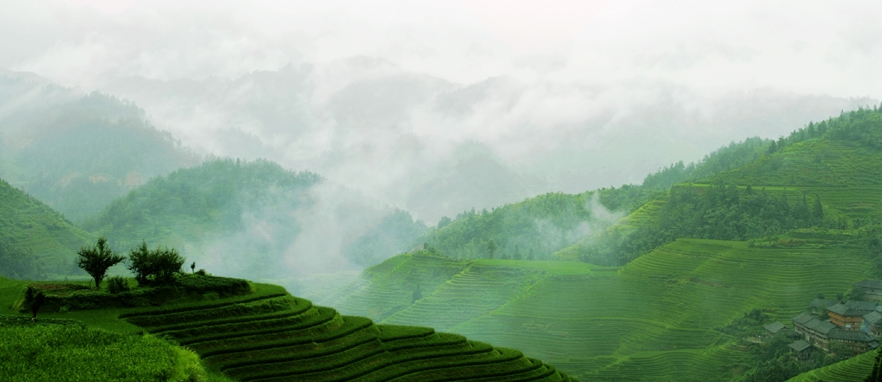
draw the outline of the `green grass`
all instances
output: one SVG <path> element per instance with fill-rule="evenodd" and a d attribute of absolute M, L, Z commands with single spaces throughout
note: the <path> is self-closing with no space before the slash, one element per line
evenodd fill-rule
<path fill-rule="evenodd" d="M 8 316 L 3 318 L 0 329 L 0 381 L 105 381 L 120 380 L 157 381 L 202 381 L 208 378 L 196 354 L 152 336 L 137 336 L 120 334 L 75 324 L 61 325 L 58 321 L 44 320 L 33 322 L 26 318 Z"/>

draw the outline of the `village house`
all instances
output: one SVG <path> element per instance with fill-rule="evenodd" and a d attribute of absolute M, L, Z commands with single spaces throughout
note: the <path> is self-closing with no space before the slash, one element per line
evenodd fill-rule
<path fill-rule="evenodd" d="M 882 330 L 880 330 L 880 326 L 882 326 L 882 313 L 876 311 L 863 315 L 863 320 L 861 328 L 862 331 L 866 332 L 872 336 L 878 337 L 882 334 Z"/>
<path fill-rule="evenodd" d="M 855 354 L 860 354 L 878 347 L 878 341 L 876 341 L 874 346 L 874 338 L 866 333 L 858 331 L 851 331 L 836 327 L 829 332 L 828 333 L 828 344 L 834 341 L 837 342 L 842 343 L 850 347 Z"/>
<path fill-rule="evenodd" d="M 804 312 L 792 319 L 795 331 L 803 336 L 806 341 L 811 344 L 822 349 L 829 350 L 828 341 L 828 333 L 837 326 L 827 321 L 822 321 L 808 313 Z"/>
<path fill-rule="evenodd" d="M 845 303 L 838 303 L 826 309 L 830 320 L 822 320 L 805 311 L 792 319 L 795 331 L 803 337 L 806 342 L 826 351 L 830 351 L 830 343 L 834 341 L 844 344 L 857 354 L 879 347 L 878 334 L 878 318 L 882 316 L 878 311 L 879 307 L 878 303 L 867 301 L 849 301 Z M 825 304 L 816 300 L 812 307 L 821 307 Z M 871 330 L 875 322 L 875 335 Z"/>
<path fill-rule="evenodd" d="M 853 289 L 860 292 L 862 296 L 865 300 L 878 301 L 882 301 L 882 280 L 874 280 L 866 279 L 854 284 L 853 285 Z"/>
<path fill-rule="evenodd" d="M 798 359 L 803 360 L 810 358 L 812 348 L 811 344 L 810 344 L 804 340 L 798 340 L 788 345 L 793 353 L 795 353 Z"/>
<path fill-rule="evenodd" d="M 764 328 L 766 332 L 766 336 L 769 337 L 773 336 L 783 330 L 787 329 L 787 327 L 783 324 L 777 321 L 770 324 L 763 325 Z"/>
<path fill-rule="evenodd" d="M 844 304 L 839 303 L 833 306 L 828 309 L 828 313 L 831 323 L 846 330 L 859 331 L 863 319 L 863 315 L 869 313 L 869 311 L 854 309 Z"/>

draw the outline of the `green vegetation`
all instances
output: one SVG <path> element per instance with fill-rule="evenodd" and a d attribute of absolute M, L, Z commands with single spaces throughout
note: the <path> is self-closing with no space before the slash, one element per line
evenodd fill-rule
<path fill-rule="evenodd" d="M 80 273 L 73 261 L 76 251 L 94 240 L 95 236 L 75 226 L 60 214 L 33 197 L 13 187 L 0 178 L 0 276 L 24 279 L 40 279 Z"/>
<path fill-rule="evenodd" d="M 540 361 L 526 357 L 517 350 L 498 348 L 457 335 L 437 332 L 433 328 L 375 324 L 364 317 L 342 316 L 332 309 L 313 305 L 310 301 L 291 296 L 278 286 L 249 283 L 245 280 L 196 275 L 178 275 L 173 288 L 162 286 L 141 287 L 113 295 L 93 290 L 81 284 L 32 284 L 27 288 L 46 292 L 47 303 L 54 299 L 56 303 L 35 322 L 21 316 L 0 316 L 1 356 L 0 377 L 4 380 L 96 380 L 226 380 L 230 378 L 242 381 L 265 380 L 441 380 L 479 378 L 502 381 L 570 381 L 567 375 Z M 59 302 L 70 306 L 85 294 L 106 300 L 87 309 L 58 309 Z M 21 288 L 23 283 L 0 278 L 0 296 L 9 301 L 12 289 Z M 132 308 L 133 294 L 149 295 L 148 291 L 155 291 L 144 303 Z M 27 302 L 16 305 L 23 308 Z"/>
<path fill-rule="evenodd" d="M 461 261 L 420 253 L 400 255 L 365 271 L 363 278 L 351 286 L 351 295 L 340 294 L 324 301 L 349 314 L 365 315 L 386 324 L 423 325 L 516 349 L 550 362 L 575 377 L 587 380 L 731 380 L 740 378 L 754 363 L 749 344 L 741 341 L 758 333 L 723 330 L 753 310 L 762 309 L 764 324 L 777 320 L 784 322 L 808 308 L 808 303 L 819 293 L 831 295 L 848 290 L 851 284 L 869 276 L 873 259 L 861 249 L 816 248 L 751 248 L 747 242 L 681 239 L 650 252 L 622 268 L 605 268 L 577 262 L 493 260 Z M 423 298 L 412 303 L 411 292 L 419 280 Z"/>
<path fill-rule="evenodd" d="M 834 364 L 806 372 L 800 374 L 787 380 L 794 382 L 812 382 L 821 381 L 840 382 L 861 381 L 870 376 L 878 351 L 876 352 L 868 352 L 839 362 Z"/>
<path fill-rule="evenodd" d="M 431 328 L 402 326 L 376 325 L 362 317 L 342 316 L 332 309 L 314 306 L 307 300 L 284 295 L 251 299 L 228 303 L 190 305 L 183 308 L 160 308 L 122 315 L 125 320 L 143 327 L 152 333 L 173 339 L 200 354 L 209 369 L 242 381 L 307 380 L 357 380 L 372 381 L 399 380 L 427 380 L 485 378 L 502 381 L 566 381 L 570 379 L 550 366 L 526 357 L 520 351 L 493 347 L 484 343 L 469 341 L 462 336 L 436 332 Z"/>
<path fill-rule="evenodd" d="M 42 320 L 35 322 L 15 316 L 0 316 L 0 371 L 0 380 L 7 381 L 114 381 L 118 380 L 157 381 L 204 381 L 208 379 L 197 355 L 185 349 L 149 335 L 141 336 L 125 335 L 92 328 L 66 320 Z"/>
<path fill-rule="evenodd" d="M 192 259 L 207 266 L 269 279 L 282 279 L 302 270 L 268 265 L 291 263 L 285 256 L 303 233 L 315 228 L 316 221 L 347 221 L 336 231 L 315 233 L 328 236 L 327 241 L 340 242 L 342 255 L 355 264 L 369 265 L 412 247 L 424 228 L 422 222 L 415 222 L 408 213 L 398 210 L 379 208 L 362 196 L 330 184 L 314 173 L 287 171 L 277 164 L 263 160 L 250 162 L 227 159 L 206 162 L 195 167 L 176 170 L 167 176 L 155 178 L 112 203 L 99 215 L 84 221 L 83 226 L 110 238 L 121 247 L 135 248 L 144 241 L 168 247 L 189 248 L 191 253 L 211 254 Z M 350 224 L 351 220 L 362 224 Z"/>
<path fill-rule="evenodd" d="M 108 268 L 117 264 L 125 260 L 125 257 L 114 253 L 107 245 L 107 241 L 104 237 L 100 237 L 93 248 L 85 247 L 78 251 L 77 266 L 83 269 L 94 279 L 96 288 L 99 289 L 101 282 L 104 278 Z"/>
<path fill-rule="evenodd" d="M 180 256 L 174 248 L 158 248 L 152 251 L 147 248 L 146 242 L 142 242 L 140 246 L 131 250 L 129 260 L 128 269 L 135 274 L 135 278 L 140 285 L 158 284 L 159 285 L 168 284 L 174 282 L 175 275 L 181 273 L 182 266 L 187 260 Z"/>
<path fill-rule="evenodd" d="M 102 210 L 112 200 L 123 195 L 152 177 L 167 173 L 177 168 L 197 163 L 200 158 L 186 150 L 167 132 L 159 131 L 146 120 L 144 111 L 131 102 L 95 92 L 81 97 L 75 90 L 40 83 L 26 79 L 4 77 L 0 82 L 7 104 L 11 106 L 0 118 L 3 128 L 5 145 L 1 156 L 0 176 L 50 205 L 70 219 L 77 221 Z"/>

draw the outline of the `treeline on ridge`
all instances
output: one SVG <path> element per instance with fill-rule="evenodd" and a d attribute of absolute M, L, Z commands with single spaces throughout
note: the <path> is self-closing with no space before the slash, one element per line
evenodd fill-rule
<path fill-rule="evenodd" d="M 880 109 L 876 106 L 843 113 L 838 117 L 809 125 L 777 140 L 750 138 L 740 143 L 733 143 L 706 156 L 701 162 L 685 165 L 680 162 L 647 176 L 642 184 L 607 188 L 575 195 L 552 193 L 482 212 L 466 211 L 454 219 L 444 218 L 423 237 L 429 250 L 455 258 L 479 258 L 550 259 L 554 253 L 563 250 L 581 260 L 603 265 L 618 266 L 679 237 L 731 240 L 756 239 L 801 228 L 853 229 L 872 223 L 858 219 L 849 220 L 841 216 L 826 216 L 822 200 L 816 195 L 778 189 L 768 192 L 761 186 L 756 189 L 748 184 L 734 185 L 726 177 L 733 169 L 781 155 L 784 148 L 810 139 L 823 138 L 854 147 L 875 150 L 882 145 Z M 663 205 L 652 223 L 631 226 L 624 230 L 607 228 L 612 222 L 602 224 L 591 216 L 590 200 L 594 196 L 604 208 L 624 214 L 630 213 L 651 200 L 660 200 Z M 756 171 L 773 172 L 765 176 L 775 176 L 776 168 L 767 166 Z M 701 182 L 703 186 L 681 185 L 685 181 Z M 870 232 L 876 228 L 868 227 L 864 231 Z"/>

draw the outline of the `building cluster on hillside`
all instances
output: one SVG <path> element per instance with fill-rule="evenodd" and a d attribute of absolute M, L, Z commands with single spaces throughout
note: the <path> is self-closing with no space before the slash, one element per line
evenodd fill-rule
<path fill-rule="evenodd" d="M 775 322 L 764 326 L 767 332 L 773 335 L 783 331 L 790 331 L 793 336 L 802 338 L 788 345 L 801 358 L 806 358 L 813 347 L 829 351 L 831 344 L 837 342 L 849 347 L 854 353 L 858 354 L 878 348 L 880 343 L 880 324 L 882 324 L 882 307 L 879 302 L 882 298 L 882 280 L 865 280 L 853 285 L 854 291 L 866 300 L 851 300 L 843 302 L 836 300 L 818 298 L 811 302 L 811 313 L 804 312 L 792 318 L 793 326 L 792 330 L 779 322 Z M 825 311 L 828 319 L 821 317 Z"/>

